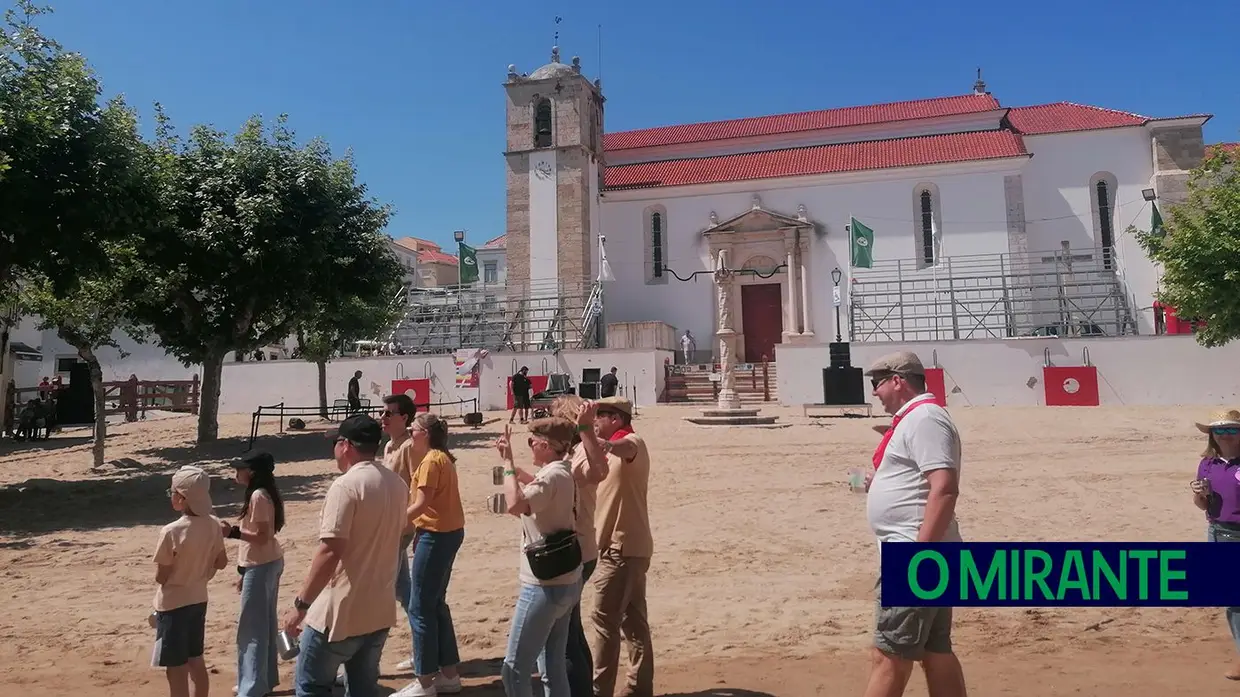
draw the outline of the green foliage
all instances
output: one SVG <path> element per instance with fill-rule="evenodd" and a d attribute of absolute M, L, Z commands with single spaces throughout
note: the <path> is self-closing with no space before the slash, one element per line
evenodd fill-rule
<path fill-rule="evenodd" d="M 49 278 L 42 275 L 29 275 L 21 278 L 20 305 L 23 311 L 40 317 L 39 330 L 57 329 L 62 339 L 86 355 L 103 346 L 120 349 L 114 338 L 116 330 L 126 328 L 128 323 L 125 289 L 133 273 L 133 247 L 120 242 L 105 243 L 103 250 L 109 261 L 107 270 L 98 274 L 76 277 L 71 292 L 65 293 L 57 290 Z"/>
<path fill-rule="evenodd" d="M 1157 300 L 1176 309 L 1178 317 L 1204 319 L 1207 325 L 1196 332 L 1197 340 L 1202 346 L 1213 347 L 1223 345 L 1240 336 L 1240 150 L 1216 148 L 1210 151 L 1200 167 L 1193 171 L 1188 185 L 1190 194 L 1184 203 L 1171 208 L 1165 224 L 1166 234 L 1129 228 L 1151 259 L 1164 268 Z"/>
<path fill-rule="evenodd" d="M 149 175 L 149 149 L 139 136 L 135 114 L 120 99 L 99 106 L 100 84 L 84 59 L 42 35 L 33 21 L 48 10 L 25 0 L 6 12 L 0 43 L 0 153 L 5 184 L 0 193 L 0 284 L 10 285 L 18 271 L 40 274 L 62 292 L 68 289 L 77 273 L 107 266 L 105 243 L 148 223 L 150 215 L 157 211 Z"/>
<path fill-rule="evenodd" d="M 396 265 L 382 233 L 390 212 L 368 197 L 350 158 L 335 159 L 321 140 L 298 145 L 283 116 L 269 130 L 258 116 L 249 120 L 234 138 L 208 126 L 196 126 L 184 140 L 175 134 L 162 110 L 158 110 L 157 167 L 165 218 L 161 227 L 150 232 L 138 249 L 139 264 L 146 271 L 129 285 L 136 321 L 157 335 L 162 346 L 188 364 L 202 363 L 204 406 L 200 413 L 199 442 L 213 439 L 219 375 L 224 355 L 230 351 L 247 352 L 284 339 L 325 314 L 323 308 L 353 295 L 370 298 L 369 276 L 379 288 Z"/>

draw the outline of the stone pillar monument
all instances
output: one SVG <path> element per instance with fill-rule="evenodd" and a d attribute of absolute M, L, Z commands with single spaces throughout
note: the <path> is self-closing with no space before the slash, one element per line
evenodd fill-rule
<path fill-rule="evenodd" d="M 738 409 L 740 405 L 739 397 L 735 391 L 734 364 L 736 334 L 732 326 L 732 314 L 731 310 L 733 275 L 727 264 L 727 250 L 720 250 L 716 259 L 713 278 L 716 286 L 718 303 L 716 335 L 719 341 L 720 369 L 720 387 L 717 404 L 717 409 Z"/>

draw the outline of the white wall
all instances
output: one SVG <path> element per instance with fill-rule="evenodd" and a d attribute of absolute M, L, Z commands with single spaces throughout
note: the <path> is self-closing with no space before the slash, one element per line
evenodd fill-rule
<path fill-rule="evenodd" d="M 489 289 L 494 286 L 495 295 L 502 295 L 504 291 L 504 285 L 506 281 L 507 266 L 506 261 L 506 250 L 502 247 L 496 248 L 478 247 L 477 252 L 477 258 L 479 269 L 479 283 Z M 488 264 L 495 264 L 496 270 L 496 281 L 488 282 L 485 271 Z"/>
<path fill-rule="evenodd" d="M 1213 349 L 1202 348 L 1188 335 L 1061 340 L 1050 338 L 907 343 L 852 343 L 850 364 L 864 368 L 879 356 L 897 350 L 913 350 L 927 367 L 932 367 L 936 356 L 938 366 L 944 369 L 949 406 L 1026 406 L 1043 404 L 1042 369 L 1047 348 L 1054 366 L 1083 366 L 1084 349 L 1088 349 L 1091 364 L 1097 367 L 1101 405 L 1236 405 L 1240 400 L 1240 375 L 1234 368 L 1240 360 L 1240 342 Z M 793 405 L 823 402 L 822 369 L 829 365 L 828 347 L 824 344 L 777 348 L 778 395 L 782 404 Z"/>
<path fill-rule="evenodd" d="M 104 381 L 123 381 L 134 375 L 143 380 L 188 380 L 195 374 L 202 375 L 200 366 L 186 366 L 159 346 L 153 337 L 146 343 L 139 343 L 123 332 L 117 331 L 112 336 L 121 349 L 103 347 L 95 351 L 102 367 Z M 54 329 L 42 332 L 41 350 L 43 357 L 41 376 L 55 376 L 58 358 L 78 358 L 77 350 L 64 341 Z M 19 387 L 32 386 L 19 383 Z"/>
<path fill-rule="evenodd" d="M 1022 180 L 1030 251 L 1056 251 L 1064 239 L 1074 247 L 1091 247 L 1101 245 L 1101 240 L 1096 238 L 1092 203 L 1095 192 L 1090 189 L 1091 177 L 1100 172 L 1109 172 L 1118 180 L 1113 221 L 1117 261 L 1124 274 L 1130 296 L 1135 296 L 1135 313 L 1141 333 L 1153 333 L 1152 302 L 1157 283 L 1155 268 L 1133 238 L 1124 232 L 1130 224 L 1147 231 L 1152 209 L 1143 199 L 1141 190 L 1152 187 L 1153 166 L 1151 136 L 1143 127 L 1115 129 L 1024 137 L 1026 148 L 1034 155 L 1024 170 Z"/>
<path fill-rule="evenodd" d="M 680 283 L 673 277 L 664 284 L 646 284 L 644 272 L 644 211 L 655 204 L 665 207 L 668 251 L 665 264 L 684 278 L 692 272 L 710 268 L 709 250 L 700 233 L 709 226 L 712 210 L 722 222 L 750 209 L 752 195 L 759 192 L 763 209 L 795 217 L 800 204 L 806 205 L 808 219 L 819 224 L 818 234 L 811 240 L 808 276 L 813 329 L 817 337 L 834 336 L 834 310 L 831 303 L 831 270 L 839 266 L 847 278 L 849 267 L 849 242 L 844 228 L 851 214 L 875 231 L 874 259 L 915 259 L 920 245 L 915 229 L 914 191 L 918 184 L 931 183 L 938 187 L 941 208 L 943 247 L 945 255 L 995 254 L 1008 252 L 1003 176 L 1015 172 L 1027 159 L 990 164 L 908 169 L 898 173 L 876 172 L 827 178 L 801 178 L 814 183 L 789 186 L 789 180 L 609 193 L 602 203 L 603 230 L 608 233 L 607 252 L 621 292 L 607 295 L 607 322 L 659 320 L 703 338 L 714 336 L 713 285 L 708 275 L 699 275 L 694 282 Z M 729 262 L 739 267 L 747 260 L 736 257 Z"/>
<path fill-rule="evenodd" d="M 530 258 L 528 268 L 531 283 L 558 279 L 558 222 L 557 189 L 558 173 L 555 149 L 534 151 L 530 154 L 529 191 Z"/>
<path fill-rule="evenodd" d="M 623 385 L 629 386 L 629 397 L 639 404 L 654 404 L 663 385 L 663 362 L 672 355 L 669 351 L 628 350 L 564 351 L 558 353 L 493 353 L 481 362 L 480 389 L 456 389 L 455 368 L 451 355 L 425 356 L 393 356 L 334 360 L 327 364 L 328 402 L 345 398 L 348 381 L 356 370 L 364 371 L 361 381 L 363 395 L 376 404 L 390 392 L 392 380 L 404 377 L 414 379 L 431 378 L 432 401 L 445 402 L 478 396 L 484 410 L 505 409 L 507 393 L 507 378 L 522 366 L 529 366 L 532 376 L 559 372 L 571 373 L 574 385 L 580 380 L 583 368 L 599 368 L 604 372 L 616 366 Z M 221 394 L 221 413 L 252 413 L 259 405 L 317 406 L 317 370 L 312 362 L 288 360 L 225 364 Z"/>

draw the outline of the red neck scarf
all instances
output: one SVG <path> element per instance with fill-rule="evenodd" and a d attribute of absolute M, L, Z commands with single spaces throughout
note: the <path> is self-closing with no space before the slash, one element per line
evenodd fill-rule
<path fill-rule="evenodd" d="M 627 435 L 635 433 L 630 424 L 629 426 L 621 426 L 607 439 L 610 441 L 617 441 L 623 438 Z"/>
<path fill-rule="evenodd" d="M 902 414 L 893 415 L 892 424 L 883 435 L 882 439 L 874 453 L 872 462 L 876 471 L 879 468 L 890 440 L 894 433 L 896 427 L 901 420 L 915 409 L 934 400 L 931 398 L 923 398 L 912 402 Z"/>

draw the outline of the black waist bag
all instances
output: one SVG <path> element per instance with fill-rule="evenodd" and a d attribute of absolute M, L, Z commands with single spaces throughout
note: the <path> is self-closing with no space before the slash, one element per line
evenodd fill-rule
<path fill-rule="evenodd" d="M 540 580 L 548 580 L 556 578 L 574 570 L 582 564 L 582 550 L 576 532 L 572 530 L 564 530 L 546 536 L 543 541 L 527 545 L 524 549 L 532 574 Z"/>

